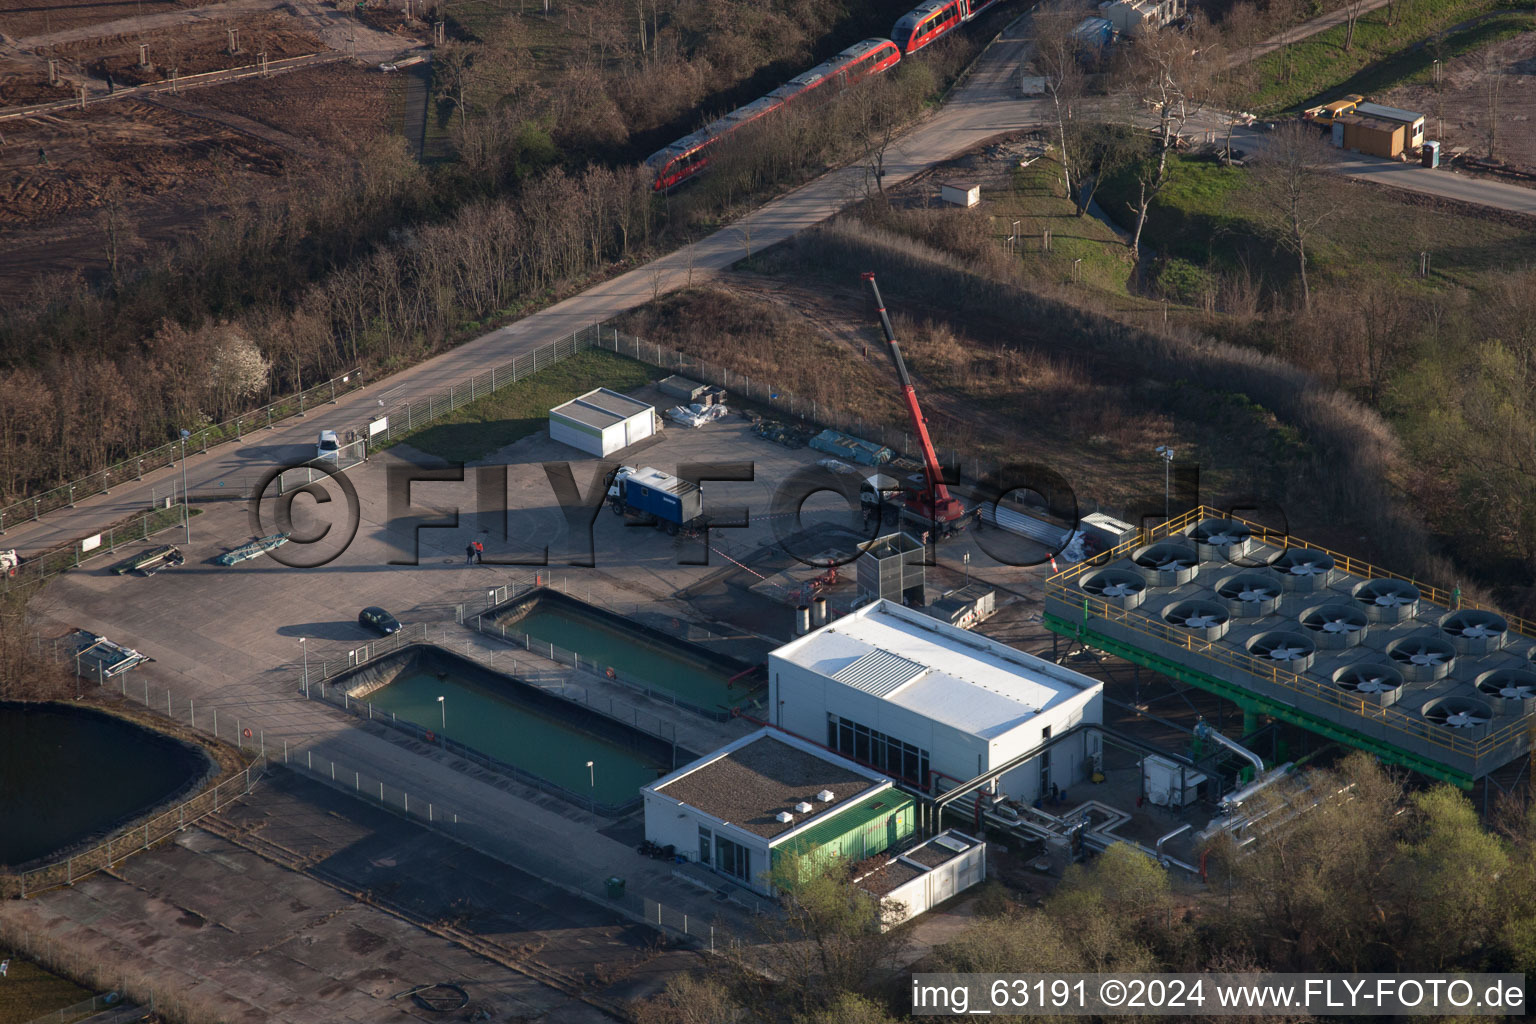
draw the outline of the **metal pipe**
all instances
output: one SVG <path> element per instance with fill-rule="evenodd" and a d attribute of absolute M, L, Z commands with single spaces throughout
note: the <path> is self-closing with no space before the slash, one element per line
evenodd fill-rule
<path fill-rule="evenodd" d="M 1159 863 L 1164 861 L 1163 848 L 1166 842 L 1175 837 L 1192 828 L 1191 824 L 1186 823 L 1160 837 L 1156 842 L 1155 847 L 1155 855 Z"/>
<path fill-rule="evenodd" d="M 1288 774 L 1293 766 L 1290 762 L 1261 776 L 1248 786 L 1229 795 L 1221 800 L 1219 806 L 1224 813 L 1232 813 L 1259 792 Z"/>
<path fill-rule="evenodd" d="M 1259 755 L 1225 736 L 1213 728 L 1203 718 L 1198 721 L 1194 730 L 1196 737 L 1203 739 L 1209 739 L 1250 761 L 1255 767 L 1256 774 L 1261 775 L 1265 772 L 1264 762 Z"/>

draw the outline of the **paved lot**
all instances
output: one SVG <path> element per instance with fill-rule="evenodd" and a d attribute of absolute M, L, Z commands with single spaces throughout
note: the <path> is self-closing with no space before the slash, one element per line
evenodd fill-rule
<path fill-rule="evenodd" d="M 402 993 L 423 984 L 457 983 L 497 1021 L 543 1021 L 576 1024 L 611 1020 L 607 1014 L 527 973 L 501 965 L 301 873 L 287 869 L 201 829 L 188 829 L 176 842 L 122 861 L 115 876 L 98 874 L 74 886 L 0 908 L 8 918 L 67 939 L 87 957 L 148 975 L 189 1002 L 212 1008 L 224 1019 L 255 1022 L 388 1021 L 443 1018 L 415 1007 Z M 237 823 L 316 861 L 315 872 L 399 904 L 426 919 L 468 929 L 514 958 L 540 961 L 599 996 L 626 998 L 649 989 L 665 973 L 690 963 L 691 954 L 653 949 L 655 934 L 413 825 L 320 786 L 277 775 L 231 815 Z"/>

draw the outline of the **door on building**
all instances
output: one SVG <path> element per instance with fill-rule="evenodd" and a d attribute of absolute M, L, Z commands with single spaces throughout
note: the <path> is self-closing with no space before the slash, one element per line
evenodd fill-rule
<path fill-rule="evenodd" d="M 718 836 L 715 840 L 715 868 L 723 873 L 745 881 L 750 880 L 750 851 L 745 847 Z"/>
<path fill-rule="evenodd" d="M 1038 797 L 1043 800 L 1050 796 L 1051 778 L 1051 750 L 1046 750 L 1039 755 L 1040 775 Z M 1042 743 L 1049 740 L 1051 736 L 1051 726 L 1045 726 L 1042 731 Z"/>

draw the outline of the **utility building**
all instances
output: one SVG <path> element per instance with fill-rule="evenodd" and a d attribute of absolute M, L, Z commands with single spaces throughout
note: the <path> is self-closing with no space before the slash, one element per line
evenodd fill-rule
<path fill-rule="evenodd" d="M 1146 32 L 1154 32 L 1183 16 L 1186 10 L 1186 0 L 1105 0 L 1099 4 L 1100 14 L 1109 21 L 1116 31 L 1130 38 L 1134 38 Z"/>
<path fill-rule="evenodd" d="M 783 730 L 811 739 L 925 791 L 940 792 L 1018 758 L 1082 723 L 1102 723 L 1102 682 L 884 599 L 859 609 L 774 651 L 770 656 L 770 707 Z M 993 790 L 1029 803 L 1055 786 L 1062 789 L 1085 779 L 1098 737 L 1077 734 L 1004 774 Z"/>
<path fill-rule="evenodd" d="M 916 802 L 880 774 L 775 730 L 763 728 L 642 788 L 647 839 L 764 894 L 773 894 L 769 876 L 785 852 L 803 857 L 808 865 L 836 856 L 853 863 L 902 845 L 914 835 Z"/>
<path fill-rule="evenodd" d="M 605 388 L 597 388 L 549 411 L 549 429 L 551 438 L 593 455 L 603 457 L 650 437 L 656 432 L 658 420 L 654 408 L 638 400 Z"/>

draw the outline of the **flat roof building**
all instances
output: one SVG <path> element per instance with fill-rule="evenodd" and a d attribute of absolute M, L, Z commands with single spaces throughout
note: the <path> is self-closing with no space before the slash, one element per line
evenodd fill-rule
<path fill-rule="evenodd" d="M 549 410 L 549 427 L 551 438 L 597 456 L 605 456 L 652 436 L 656 431 L 657 418 L 653 407 L 638 400 L 605 388 L 598 388 Z"/>
<path fill-rule="evenodd" d="M 768 876 L 785 851 L 803 855 L 813 862 L 834 855 L 856 862 L 902 843 L 913 834 L 915 801 L 882 775 L 799 739 L 765 727 L 724 747 L 643 788 L 646 838 L 766 895 L 773 891 Z"/>
<path fill-rule="evenodd" d="M 1081 723 L 1102 723 L 1102 682 L 886 600 L 872 603 L 774 651 L 770 656 L 770 704 L 782 729 L 819 743 L 926 791 L 938 792 L 1014 760 Z M 1083 780 L 1098 738 L 1080 734 L 1004 774 L 994 790 L 1029 803 L 1049 791 Z"/>

